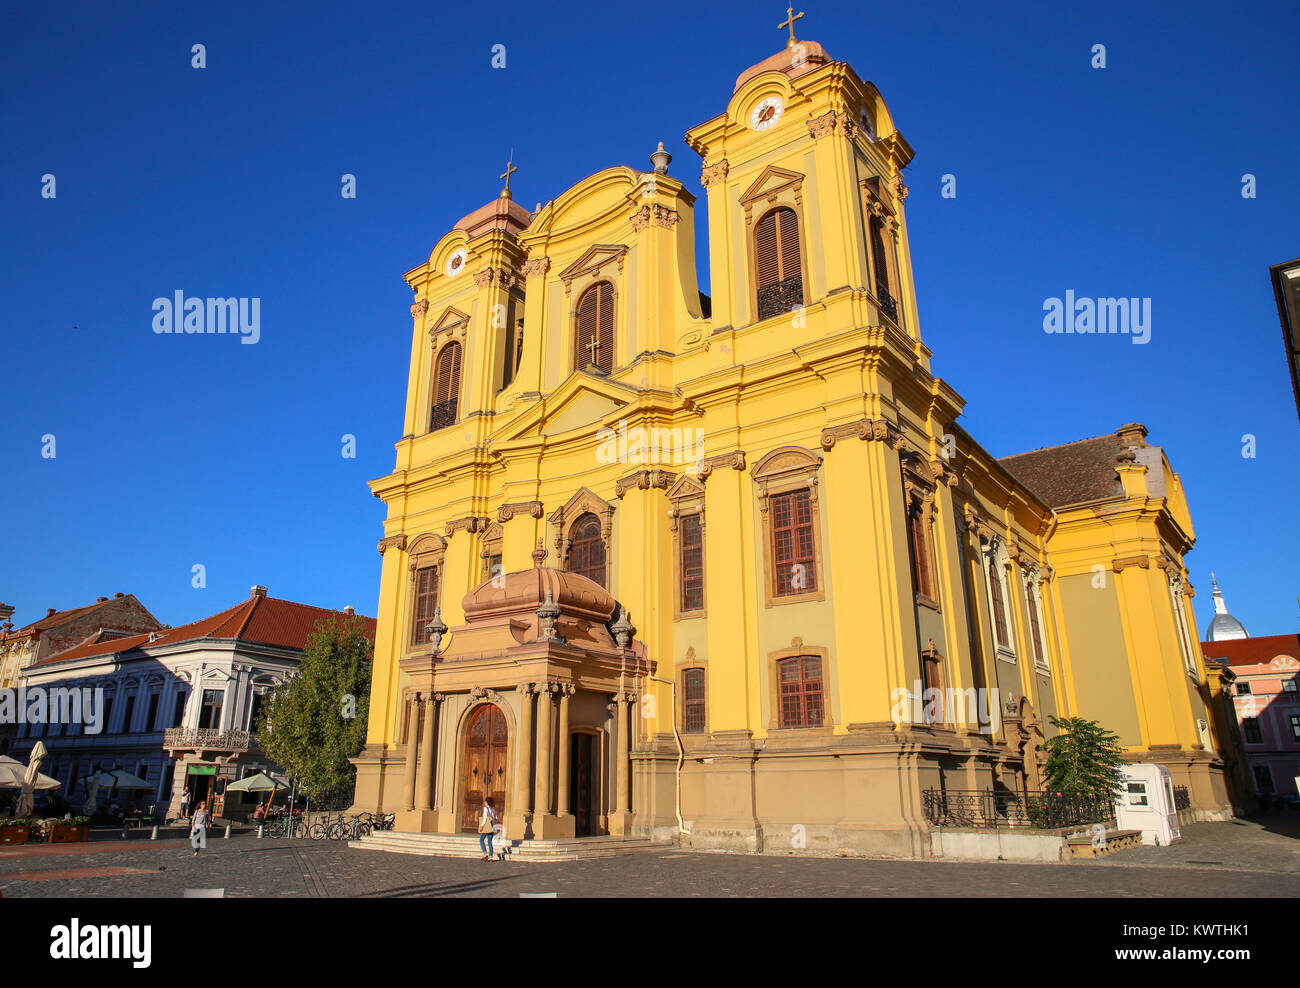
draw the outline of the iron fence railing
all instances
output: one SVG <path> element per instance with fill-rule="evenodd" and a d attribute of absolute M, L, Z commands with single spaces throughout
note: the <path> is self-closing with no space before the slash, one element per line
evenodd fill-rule
<path fill-rule="evenodd" d="M 758 291 L 758 316 L 760 320 L 795 310 L 804 305 L 804 300 L 801 276 L 795 275 L 762 287 Z"/>
<path fill-rule="evenodd" d="M 898 308 L 896 302 L 888 290 L 882 286 L 878 286 L 877 292 L 880 310 L 896 322 L 898 321 Z"/>
<path fill-rule="evenodd" d="M 989 828 L 1055 828 L 1098 822 L 1114 821 L 1114 800 L 1046 791 L 1031 791 L 1026 794 L 1005 790 L 946 790 L 928 789 L 923 792 L 923 808 L 927 822 L 938 827 Z"/>
<path fill-rule="evenodd" d="M 1180 811 L 1190 809 L 1191 805 L 1189 789 L 1185 786 L 1174 786 L 1174 801 L 1175 809 Z"/>
<path fill-rule="evenodd" d="M 224 730 L 205 728 L 190 729 L 182 728 L 165 729 L 163 747 L 171 749 L 187 749 L 221 751 L 246 751 L 257 746 L 257 738 L 253 733 L 243 730 Z"/>
<path fill-rule="evenodd" d="M 435 431 L 454 424 L 457 420 L 457 413 L 458 399 L 451 400 L 439 403 L 433 405 L 430 418 L 430 430 Z"/>

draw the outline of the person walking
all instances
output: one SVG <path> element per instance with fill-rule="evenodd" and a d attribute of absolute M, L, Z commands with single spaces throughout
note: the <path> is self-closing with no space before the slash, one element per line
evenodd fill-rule
<path fill-rule="evenodd" d="M 206 848 L 206 829 L 209 823 L 209 818 L 206 807 L 206 801 L 201 801 L 191 821 L 191 831 L 190 836 L 191 844 L 194 850 L 194 856 L 198 855 L 200 850 Z"/>
<path fill-rule="evenodd" d="M 498 818 L 492 797 L 487 797 L 483 806 L 478 828 L 480 843 L 480 848 L 483 853 L 481 860 L 488 861 L 494 856 L 493 843 L 495 828 Z M 500 856 L 504 860 L 504 850 Z"/>

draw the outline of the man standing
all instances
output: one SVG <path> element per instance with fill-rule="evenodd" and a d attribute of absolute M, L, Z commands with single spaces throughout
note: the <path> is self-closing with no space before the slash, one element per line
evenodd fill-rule
<path fill-rule="evenodd" d="M 190 791 L 187 786 L 182 793 L 180 811 L 181 818 L 185 818 L 189 816 L 189 804 L 191 797 Z"/>

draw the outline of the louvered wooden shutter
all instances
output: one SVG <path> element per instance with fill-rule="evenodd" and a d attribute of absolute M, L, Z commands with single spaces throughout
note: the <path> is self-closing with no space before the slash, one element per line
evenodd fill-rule
<path fill-rule="evenodd" d="M 885 250 L 878 220 L 872 219 L 870 231 L 877 298 L 882 298 L 889 294 L 889 280 Z"/>
<path fill-rule="evenodd" d="M 756 270 L 758 288 L 763 288 L 788 278 L 800 275 L 801 271 L 797 216 L 790 208 L 781 207 L 767 214 L 759 223 L 755 230 Z"/>
<path fill-rule="evenodd" d="M 581 298 L 578 306 L 575 335 L 575 368 L 581 369 L 593 363 L 607 374 L 612 372 L 614 361 L 614 288 L 609 282 L 601 282 L 588 288 Z M 592 359 L 591 342 L 594 336 L 598 345 L 595 360 Z"/>
<path fill-rule="evenodd" d="M 776 226 L 777 222 L 776 213 L 772 212 L 765 216 L 759 223 L 755 232 L 756 266 L 757 285 L 761 289 L 779 280 L 780 258 L 780 249 Z"/>
<path fill-rule="evenodd" d="M 453 341 L 445 347 L 440 357 L 436 376 L 435 397 L 435 404 L 442 404 L 457 398 L 459 393 L 461 362 L 461 345 Z"/>

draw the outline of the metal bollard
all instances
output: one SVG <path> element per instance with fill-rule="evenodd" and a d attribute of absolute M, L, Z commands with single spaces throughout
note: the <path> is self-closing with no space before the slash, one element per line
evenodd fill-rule
<path fill-rule="evenodd" d="M 156 824 L 152 828 L 150 840 L 157 840 L 158 832 L 158 828 Z"/>
<path fill-rule="evenodd" d="M 224 838 L 227 839 L 231 838 L 232 827 L 230 824 L 227 824 L 225 828 Z"/>
<path fill-rule="evenodd" d="M 258 839 L 262 839 L 264 835 L 264 826 L 259 823 L 257 834 Z"/>

